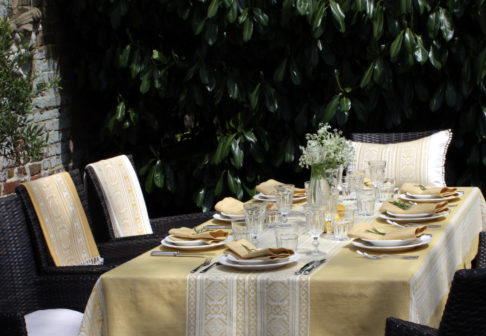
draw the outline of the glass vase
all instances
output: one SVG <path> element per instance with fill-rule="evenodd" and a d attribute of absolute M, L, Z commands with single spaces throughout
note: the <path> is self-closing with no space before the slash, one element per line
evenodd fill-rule
<path fill-rule="evenodd" d="M 307 197 L 307 202 L 312 205 L 318 205 L 322 206 L 326 205 L 330 192 L 330 186 L 328 182 L 328 177 L 326 171 L 326 167 L 324 163 L 315 163 L 311 165 L 311 174 L 309 186 L 309 194 Z"/>

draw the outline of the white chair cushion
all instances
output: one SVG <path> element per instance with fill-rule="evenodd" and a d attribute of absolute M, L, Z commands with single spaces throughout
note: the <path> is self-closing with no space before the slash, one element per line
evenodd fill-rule
<path fill-rule="evenodd" d="M 400 186 L 405 182 L 419 183 L 424 185 L 439 186 L 445 186 L 445 166 L 446 155 L 452 136 L 452 130 L 443 130 L 435 133 L 431 135 L 417 140 L 390 144 L 379 144 L 356 142 L 352 142 L 355 149 L 354 163 L 359 170 L 368 168 L 368 161 L 377 160 L 383 160 L 387 161 L 386 168 L 386 177 L 395 179 L 396 186 Z"/>
<path fill-rule="evenodd" d="M 28 336 L 73 336 L 78 335 L 80 328 L 83 314 L 77 311 L 66 309 L 49 309 L 45 310 L 40 310 L 24 315 Z"/>

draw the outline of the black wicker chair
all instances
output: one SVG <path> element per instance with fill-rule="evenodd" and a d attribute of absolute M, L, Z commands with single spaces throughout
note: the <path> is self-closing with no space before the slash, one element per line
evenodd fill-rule
<path fill-rule="evenodd" d="M 391 317 L 387 318 L 385 335 L 388 336 L 438 336 L 453 336 L 466 335 L 470 336 L 481 335 L 486 335 L 486 269 L 465 269 L 456 271 L 451 287 L 447 302 L 442 317 L 439 328 L 436 329 Z"/>
<path fill-rule="evenodd" d="M 153 246 L 147 247 L 147 243 L 142 243 L 137 240 L 126 240 L 122 242 L 111 242 L 97 243 L 100 254 L 104 259 L 104 265 L 98 265 L 66 266 L 59 267 L 55 265 L 46 244 L 37 216 L 25 187 L 21 185 L 16 188 L 16 192 L 20 197 L 27 215 L 27 221 L 33 240 L 35 255 L 35 259 L 42 274 L 68 274 L 91 275 L 93 282 L 103 273 L 125 262 L 155 246 L 161 242 L 153 240 Z M 90 226 L 93 227 L 89 212 L 87 211 L 87 199 L 81 179 L 80 174 L 78 170 L 73 170 L 70 173 L 87 216 Z"/>
<path fill-rule="evenodd" d="M 0 318 L 1 334 L 6 336 L 15 335 L 27 335 L 25 326 L 24 315 L 40 309 L 66 308 L 82 312 L 85 307 L 87 299 L 98 276 L 85 274 L 67 275 L 63 274 L 49 275 L 41 275 L 36 265 L 32 241 L 26 223 L 26 219 L 21 200 L 17 195 L 11 195 L 0 199 Z"/>
<path fill-rule="evenodd" d="M 144 241 L 150 241 L 154 239 L 160 243 L 161 238 L 165 237 L 170 229 L 183 226 L 188 227 L 194 227 L 212 218 L 213 212 L 201 213 L 194 213 L 181 215 L 156 218 L 151 218 L 150 222 L 153 231 L 153 235 L 143 235 L 120 238 L 115 237 L 107 205 L 107 201 L 101 186 L 101 183 L 92 167 L 87 166 L 85 171 L 86 173 L 85 185 L 88 196 L 88 204 L 90 212 L 97 224 L 96 228 L 93 232 L 97 241 L 116 241 L 130 239 Z M 133 166 L 135 166 L 131 155 L 127 155 Z M 98 224 L 104 223 L 104 225 L 98 225 Z"/>
<path fill-rule="evenodd" d="M 472 263 L 472 267 L 475 268 L 486 268 L 486 231 L 482 231 L 484 232 L 480 232 L 479 237 L 478 252 L 475 258 Z"/>
<path fill-rule="evenodd" d="M 385 144 L 402 142 L 416 140 L 433 134 L 441 130 L 429 130 L 427 131 L 414 132 L 392 133 L 352 133 L 350 138 L 354 141 L 359 142 L 370 143 Z"/>

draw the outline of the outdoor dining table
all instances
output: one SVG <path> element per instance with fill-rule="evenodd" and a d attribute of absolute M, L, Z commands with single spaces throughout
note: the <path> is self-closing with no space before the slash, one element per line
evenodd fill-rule
<path fill-rule="evenodd" d="M 430 222 L 441 226 L 437 228 L 428 228 L 426 232 L 433 236 L 429 244 L 399 253 L 420 256 L 415 260 L 388 258 L 373 260 L 359 256 L 351 242 L 320 238 L 320 249 L 326 252 L 326 262 L 308 275 L 293 274 L 310 258 L 304 252 L 312 247 L 309 235 L 301 235 L 298 252 L 301 257 L 298 262 L 276 269 L 260 271 L 244 271 L 222 266 L 213 267 L 206 273 L 189 273 L 205 259 L 197 257 L 169 257 L 151 256 L 151 250 L 102 275 L 94 287 L 85 311 L 80 335 L 341 335 L 383 335 L 386 317 L 391 316 L 437 327 L 440 320 L 454 272 L 458 269 L 468 267 L 477 252 L 478 233 L 486 228 L 486 204 L 480 190 L 474 187 L 458 188 L 465 193 L 462 198 L 450 202 L 450 215 Z M 200 254 L 214 253 L 213 262 L 225 249 L 220 247 Z M 161 246 L 153 250 L 167 250 Z"/>

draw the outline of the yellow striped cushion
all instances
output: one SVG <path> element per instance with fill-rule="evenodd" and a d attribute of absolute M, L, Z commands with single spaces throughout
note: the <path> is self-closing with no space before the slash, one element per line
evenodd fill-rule
<path fill-rule="evenodd" d="M 424 185 L 439 186 L 445 186 L 445 170 L 444 168 L 447 150 L 451 140 L 452 134 L 451 130 L 444 130 L 420 139 L 412 141 L 389 144 L 377 144 L 357 142 L 353 142 L 355 152 L 354 163 L 357 169 L 363 170 L 368 167 L 368 161 L 377 160 L 385 160 L 387 163 L 385 177 L 394 178 L 396 186 L 400 186 L 406 182 L 420 183 Z"/>

